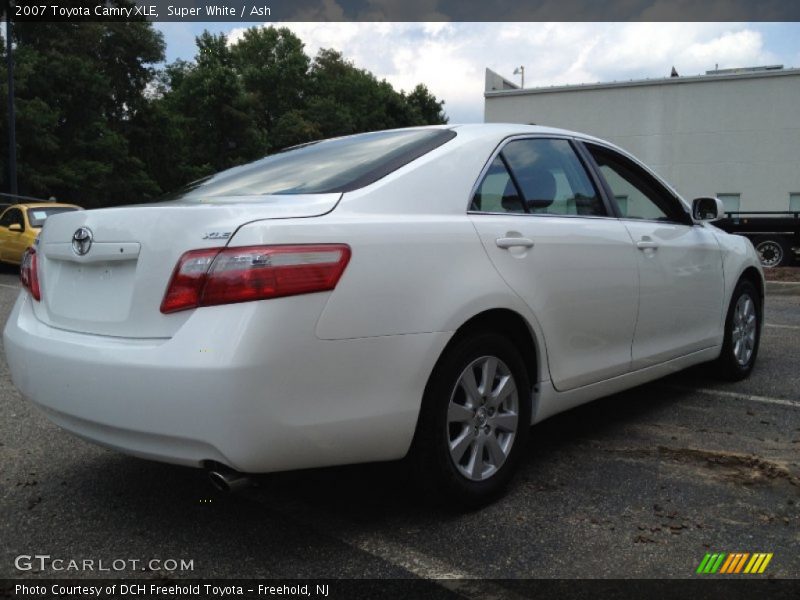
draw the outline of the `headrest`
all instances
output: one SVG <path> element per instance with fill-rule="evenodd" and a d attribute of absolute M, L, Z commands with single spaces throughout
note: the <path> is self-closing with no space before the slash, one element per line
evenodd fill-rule
<path fill-rule="evenodd" d="M 545 208 L 549 207 L 555 199 L 557 187 L 555 178 L 550 171 L 543 167 L 533 167 L 529 169 L 526 169 L 524 173 L 520 173 L 519 182 L 525 196 L 527 206 L 532 209 Z"/>
<path fill-rule="evenodd" d="M 524 209 L 521 198 L 520 198 L 512 181 L 509 179 L 505 188 L 501 202 L 503 209 L 507 212 L 525 212 Z"/>

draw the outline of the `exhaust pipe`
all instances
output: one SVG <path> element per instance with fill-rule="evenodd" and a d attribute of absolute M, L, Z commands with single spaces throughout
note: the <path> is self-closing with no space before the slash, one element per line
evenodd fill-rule
<path fill-rule="evenodd" d="M 221 465 L 215 465 L 208 469 L 208 475 L 213 486 L 221 492 L 235 493 L 243 490 L 251 486 L 253 482 L 251 478 L 244 474 Z"/>

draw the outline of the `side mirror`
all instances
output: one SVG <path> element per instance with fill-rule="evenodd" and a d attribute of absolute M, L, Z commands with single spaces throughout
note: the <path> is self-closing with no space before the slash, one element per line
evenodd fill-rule
<path fill-rule="evenodd" d="M 694 220 L 698 222 L 711 222 L 719 220 L 724 217 L 724 207 L 720 199 L 713 197 L 700 197 L 693 200 L 692 205 L 692 215 Z"/>
<path fill-rule="evenodd" d="M 9 225 L 8 230 L 14 232 L 22 232 L 23 230 L 22 226 L 18 223 L 11 223 L 13 224 Z"/>

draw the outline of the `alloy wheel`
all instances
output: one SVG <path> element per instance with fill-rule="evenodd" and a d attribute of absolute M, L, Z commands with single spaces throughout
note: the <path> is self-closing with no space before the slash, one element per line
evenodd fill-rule
<path fill-rule="evenodd" d="M 483 356 L 470 363 L 459 376 L 451 393 L 447 417 L 447 437 L 451 460 L 461 474 L 471 481 L 483 481 L 493 476 L 504 464 L 512 449 L 519 425 L 519 396 L 515 380 L 508 366 L 499 358 L 492 356 Z"/>
<path fill-rule="evenodd" d="M 751 297 L 747 294 L 742 294 L 739 298 L 735 306 L 732 324 L 732 336 L 733 352 L 736 359 L 740 366 L 745 366 L 751 360 L 755 346 L 757 330 L 757 317 L 755 305 Z"/>

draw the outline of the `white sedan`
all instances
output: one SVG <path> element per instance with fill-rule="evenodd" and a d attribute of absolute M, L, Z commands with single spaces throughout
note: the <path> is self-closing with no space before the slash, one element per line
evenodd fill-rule
<path fill-rule="evenodd" d="M 727 234 L 709 224 L 723 213 L 718 199 L 698 198 L 690 205 L 648 168 L 612 144 L 580 134 L 541 127 L 497 124 L 417 128 L 369 133 L 304 145 L 193 183 L 166 203 L 67 213 L 47 219 L 36 248 L 28 252 L 20 275 L 25 285 L 3 332 L 6 354 L 15 386 L 59 426 L 88 440 L 135 456 L 209 469 L 220 487 L 236 487 L 243 474 L 407 458 L 421 480 L 459 502 L 479 505 L 502 491 L 522 456 L 530 425 L 583 403 L 709 360 L 724 378 L 747 377 L 757 357 L 765 286 L 757 255 L 748 239 Z"/>

